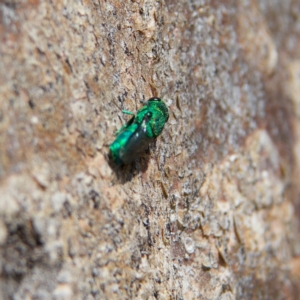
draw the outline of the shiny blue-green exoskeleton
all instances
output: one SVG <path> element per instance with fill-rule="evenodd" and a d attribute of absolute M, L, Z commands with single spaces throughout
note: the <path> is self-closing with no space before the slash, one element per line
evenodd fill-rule
<path fill-rule="evenodd" d="M 147 148 L 150 142 L 154 141 L 161 133 L 169 117 L 168 109 L 165 103 L 160 99 L 155 97 L 148 100 L 145 106 L 144 106 L 135 114 L 125 111 L 122 112 L 134 115 L 116 134 L 116 138 L 109 148 L 111 157 L 115 164 L 120 165 L 127 164 L 133 161 L 137 156 L 141 152 Z"/>

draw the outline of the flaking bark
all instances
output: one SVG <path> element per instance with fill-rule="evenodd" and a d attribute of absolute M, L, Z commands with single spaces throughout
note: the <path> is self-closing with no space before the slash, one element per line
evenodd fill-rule
<path fill-rule="evenodd" d="M 193 1 L 189 0 L 143 1 L 26 1 L 0 2 L 0 241 L 1 299 L 298 299 L 300 279 L 299 209 L 300 141 L 300 44 L 300 1 Z M 108 147 L 114 138 L 114 132 L 127 121 L 121 110 L 137 111 L 147 99 L 154 96 L 162 97 L 169 107 L 170 117 L 162 135 L 133 164 L 120 168 L 115 168 L 107 158 Z"/>

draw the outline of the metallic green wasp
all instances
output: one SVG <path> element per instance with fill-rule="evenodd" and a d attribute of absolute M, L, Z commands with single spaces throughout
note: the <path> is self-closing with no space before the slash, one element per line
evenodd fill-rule
<path fill-rule="evenodd" d="M 123 127 L 116 132 L 116 138 L 109 148 L 110 150 L 110 155 L 115 164 L 120 165 L 127 164 L 133 161 L 137 155 L 148 147 L 149 143 L 155 140 L 161 133 L 169 117 L 168 109 L 165 103 L 160 99 L 155 97 L 148 100 L 145 106 L 144 106 L 138 111 L 136 115 L 127 111 L 123 111 L 124 113 L 134 115 Z"/>

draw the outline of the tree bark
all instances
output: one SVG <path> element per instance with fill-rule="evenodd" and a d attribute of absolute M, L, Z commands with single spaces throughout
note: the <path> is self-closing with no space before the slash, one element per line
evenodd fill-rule
<path fill-rule="evenodd" d="M 298 181 L 300 171 L 300 0 L 274 1 L 139 0 L 60 1 L 21 0 L 0 2 L 0 242 L 0 299 L 298 299 L 300 291 L 300 241 L 299 237 L 300 191 Z M 117 168 L 108 159 L 108 146 L 114 139 L 114 134 L 128 119 L 121 109 L 136 111 L 152 96 L 161 97 L 168 105 L 170 117 L 161 136 L 130 165 Z"/>

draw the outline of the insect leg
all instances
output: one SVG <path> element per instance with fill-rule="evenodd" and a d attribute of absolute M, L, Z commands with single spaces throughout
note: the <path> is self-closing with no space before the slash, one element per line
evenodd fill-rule
<path fill-rule="evenodd" d="M 122 113 L 130 115 L 135 115 L 135 114 L 127 110 L 122 110 Z"/>

